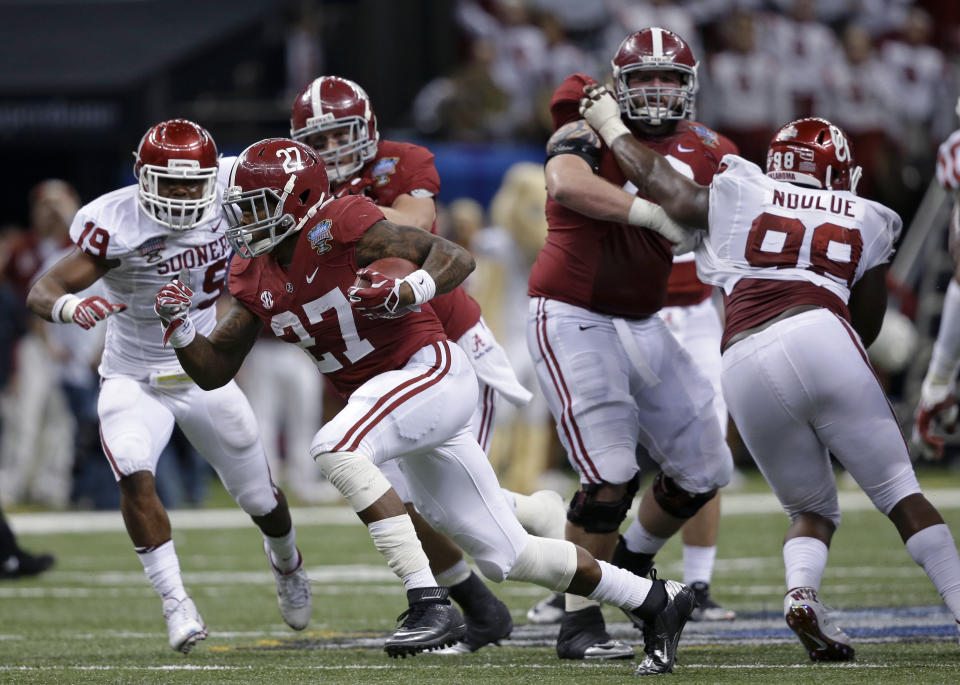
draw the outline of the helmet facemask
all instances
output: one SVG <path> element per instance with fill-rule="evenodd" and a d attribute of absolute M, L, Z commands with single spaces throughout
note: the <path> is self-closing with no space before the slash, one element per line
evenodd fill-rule
<path fill-rule="evenodd" d="M 241 258 L 248 259 L 270 252 L 274 247 L 299 228 L 297 222 L 293 216 L 283 211 L 284 203 L 288 192 L 278 195 L 273 188 L 261 188 L 245 191 L 239 186 L 231 186 L 224 191 L 222 206 L 228 226 L 226 237 L 232 248 Z M 245 213 L 252 217 L 250 222 L 244 223 Z"/>
<path fill-rule="evenodd" d="M 166 166 L 143 164 L 138 170 L 138 203 L 146 215 L 173 230 L 182 231 L 193 229 L 208 218 L 211 210 L 215 205 L 217 193 L 217 167 L 203 167 L 195 160 L 170 159 Z M 183 183 L 198 182 L 202 183 L 201 196 L 195 199 L 184 197 L 167 197 L 160 193 L 161 180 L 166 180 Z"/>
<path fill-rule="evenodd" d="M 695 68 L 675 62 L 650 61 L 652 62 L 631 64 L 621 67 L 614 66 L 614 75 L 618 102 L 622 113 L 630 120 L 658 126 L 666 121 L 692 118 L 695 104 L 695 95 L 698 87 Z M 675 72 L 680 73 L 680 85 L 645 86 L 629 86 L 630 76 L 642 71 Z"/>
<path fill-rule="evenodd" d="M 369 123 L 362 116 L 354 116 L 335 118 L 329 113 L 320 116 L 309 118 L 305 127 L 292 132 L 292 138 L 298 141 L 308 143 L 308 139 L 315 134 L 324 133 L 348 127 L 348 142 L 330 149 L 315 148 L 324 162 L 329 180 L 333 183 L 341 183 L 349 179 L 361 169 L 365 164 L 376 156 L 378 140 L 371 138 L 368 131 Z"/>

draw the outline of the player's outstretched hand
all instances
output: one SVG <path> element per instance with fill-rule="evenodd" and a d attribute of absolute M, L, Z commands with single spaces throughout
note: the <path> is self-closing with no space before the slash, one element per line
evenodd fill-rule
<path fill-rule="evenodd" d="M 99 322 L 111 316 L 127 309 L 126 303 L 111 303 L 99 296 L 92 296 L 78 301 L 70 316 L 71 320 L 85 330 L 91 329 Z"/>
<path fill-rule="evenodd" d="M 364 268 L 357 271 L 357 284 L 348 288 L 348 295 L 354 309 L 362 316 L 369 318 L 398 318 L 408 313 L 408 308 L 400 305 L 400 288 L 404 281 L 400 278 L 389 277 L 373 269 Z M 370 284 L 364 287 L 365 282 Z"/>
<path fill-rule="evenodd" d="M 612 144 L 614 139 L 629 131 L 621 120 L 621 112 L 618 102 L 604 86 L 597 84 L 592 84 L 584 87 L 584 96 L 580 101 L 579 111 L 589 125 L 597 131 L 608 145 Z"/>
<path fill-rule="evenodd" d="M 158 292 L 155 299 L 155 312 L 161 320 L 164 331 L 163 343 L 165 347 L 174 331 L 183 326 L 189 324 L 188 316 L 194 293 L 191 287 L 189 271 L 185 269 L 180 272 L 177 278 L 163 286 Z"/>
<path fill-rule="evenodd" d="M 944 435 L 954 433 L 958 425 L 958 405 L 951 382 L 928 378 L 924 379 L 921 389 L 921 398 L 916 411 L 912 440 L 919 445 L 925 458 L 935 460 L 942 458 L 945 440 Z"/>

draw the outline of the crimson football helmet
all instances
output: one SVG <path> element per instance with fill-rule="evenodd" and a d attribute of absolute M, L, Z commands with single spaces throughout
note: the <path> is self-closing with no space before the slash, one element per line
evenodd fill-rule
<path fill-rule="evenodd" d="M 157 123 L 144 134 L 135 153 L 134 174 L 139 183 L 138 196 L 139 205 L 147 216 L 175 230 L 189 230 L 208 219 L 216 203 L 219 156 L 214 141 L 208 132 L 196 123 L 181 118 Z M 169 197 L 161 193 L 161 181 L 183 181 L 187 180 L 202 183 L 200 198 Z"/>
<path fill-rule="evenodd" d="M 616 96 L 623 114 L 632 120 L 637 120 L 656 126 L 667 120 L 692 119 L 694 108 L 694 98 L 698 88 L 697 75 L 697 63 L 690 48 L 680 36 L 671 31 L 657 27 L 651 27 L 637 31 L 623 40 L 612 60 L 612 68 Z M 630 85 L 631 76 L 641 71 L 670 71 L 678 73 L 680 83 L 676 86 L 662 85 L 658 86 Z"/>
<path fill-rule="evenodd" d="M 847 135 L 837 126 L 824 119 L 812 117 L 792 121 L 781 128 L 775 135 L 768 148 L 766 160 L 766 174 L 774 179 L 822 189 L 835 190 L 848 190 L 854 194 L 862 172 L 861 167 L 854 165 L 853 151 Z"/>
<path fill-rule="evenodd" d="M 243 258 L 250 258 L 269 252 L 290 234 L 300 230 L 325 202 L 331 198 L 325 165 L 316 150 L 305 144 L 284 138 L 272 138 L 260 141 L 248 147 L 238 156 L 230 172 L 228 188 L 224 192 L 222 205 L 228 225 L 226 237 L 235 252 Z"/>
<path fill-rule="evenodd" d="M 379 137 L 375 115 L 368 95 L 356 82 L 336 76 L 323 76 L 316 79 L 299 93 L 293 105 L 291 116 L 291 139 L 305 142 L 311 135 L 343 128 L 348 130 L 347 142 L 327 150 L 317 149 L 327 167 L 328 176 L 333 183 L 340 183 L 348 179 L 376 156 Z"/>

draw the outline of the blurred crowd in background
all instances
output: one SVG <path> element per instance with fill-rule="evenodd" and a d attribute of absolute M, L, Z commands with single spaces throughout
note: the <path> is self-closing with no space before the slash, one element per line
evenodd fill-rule
<path fill-rule="evenodd" d="M 958 124 L 954 110 L 960 81 L 960 3 L 950 1 L 870 0 L 478 0 L 398 2 L 283 2 L 284 12 L 257 26 L 237 28 L 245 47 L 216 78 L 217 64 L 201 55 L 179 55 L 134 95 L 118 96 L 119 112 L 128 113 L 127 98 L 143 98 L 114 130 L 77 142 L 76 148 L 101 147 L 96 163 L 78 153 L 74 164 L 34 161 L 19 182 L 27 195 L 8 198 L 9 211 L 0 233 L 0 505 L 34 504 L 54 508 L 116 508 L 119 496 L 99 443 L 96 401 L 103 330 L 49 324 L 26 314 L 25 295 L 34 278 L 71 249 L 67 227 L 81 204 L 132 180 L 127 156 L 144 130 L 160 119 L 183 115 L 207 127 L 227 155 L 267 135 L 284 135 L 292 95 L 318 75 L 329 73 L 355 79 L 370 92 L 384 138 L 422 143 L 435 152 L 443 186 L 439 200 L 439 231 L 473 251 L 479 267 L 466 282 L 526 386 L 538 396 L 522 411 L 502 403 L 491 458 L 505 486 L 522 492 L 552 486 L 566 493 L 567 466 L 526 352 L 526 278 L 546 233 L 543 146 L 552 131 L 548 105 L 553 90 L 570 73 L 581 72 L 609 82 L 611 58 L 623 37 L 643 26 L 663 26 L 685 37 L 700 61 L 697 120 L 732 138 L 746 158 L 761 164 L 772 132 L 791 118 L 820 114 L 847 130 L 864 173 L 860 194 L 897 209 L 908 226 L 933 175 L 936 147 Z M 319 479 L 302 446 L 341 402 L 324 388 L 306 355 L 261 341 L 240 379 L 257 412 L 276 480 L 303 503 L 338 499 Z M 204 504 L 211 471 L 185 440 L 175 434 L 159 464 L 157 486 L 167 507 Z M 40 138 L 26 120 L 14 126 L 12 90 L 5 86 L 0 104 L 0 140 Z M 409 13 L 422 35 L 389 32 L 391 13 Z M 399 58 L 403 79 L 381 57 L 421 44 L 414 57 Z M 201 62 L 207 76 L 180 88 L 176 75 Z M 299 356 L 282 367 L 305 369 L 281 379 L 272 360 L 286 351 Z M 743 448 L 734 450 L 741 468 L 750 468 Z M 56 144 L 70 148 L 71 134 L 66 130 Z M 22 95 L 36 106 L 37 93 Z"/>

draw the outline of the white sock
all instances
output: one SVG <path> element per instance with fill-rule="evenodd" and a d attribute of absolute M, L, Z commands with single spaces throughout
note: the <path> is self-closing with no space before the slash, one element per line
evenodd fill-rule
<path fill-rule="evenodd" d="M 292 525 L 290 531 L 285 536 L 279 537 L 270 537 L 263 533 L 263 537 L 266 542 L 271 553 L 271 560 L 274 566 L 282 573 L 288 573 L 296 569 L 301 562 L 300 555 L 296 547 L 295 538 L 295 530 Z"/>
<path fill-rule="evenodd" d="M 469 578 L 472 572 L 469 566 L 462 557 L 455 565 L 435 575 L 436 583 L 441 586 L 448 587 L 459 584 Z"/>
<path fill-rule="evenodd" d="M 652 587 L 652 581 L 633 574 L 626 570 L 600 560 L 597 561 L 602 573 L 601 579 L 597 586 L 589 596 L 591 600 L 610 604 L 630 611 L 641 605 Z"/>
<path fill-rule="evenodd" d="M 705 546 L 683 545 L 683 570 L 684 584 L 689 585 L 695 582 L 703 582 L 709 585 L 711 581 L 717 550 L 717 546 Z"/>
<path fill-rule="evenodd" d="M 181 601 L 188 596 L 184 587 L 178 559 L 173 541 L 170 540 L 149 551 L 137 551 L 137 555 L 144 567 L 146 575 L 162 599 L 172 598 Z"/>
<path fill-rule="evenodd" d="M 599 602 L 593 600 L 586 597 L 584 597 L 567 593 L 565 596 L 565 610 L 568 612 L 578 611 L 587 608 L 595 606 L 599 606 Z"/>
<path fill-rule="evenodd" d="M 638 519 L 634 519 L 623 535 L 624 540 L 628 550 L 635 553 L 655 554 L 665 545 L 669 538 L 663 538 L 655 536 L 648 532 L 643 526 Z"/>
<path fill-rule="evenodd" d="M 910 537 L 905 543 L 907 551 L 916 563 L 923 568 L 935 586 L 956 620 L 960 623 L 960 558 L 953 538 L 946 524 L 937 524 L 921 530 Z"/>
<path fill-rule="evenodd" d="M 428 565 L 427 566 L 422 569 L 403 576 L 401 579 L 406 590 L 410 590 L 425 587 L 434 587 L 438 586 L 438 582 L 434 577 Z"/>
<path fill-rule="evenodd" d="M 789 540 L 783 545 L 783 555 L 785 570 L 786 587 L 788 591 L 798 587 L 811 587 L 819 591 L 828 556 L 828 547 L 821 540 L 810 537 L 797 537 Z"/>

